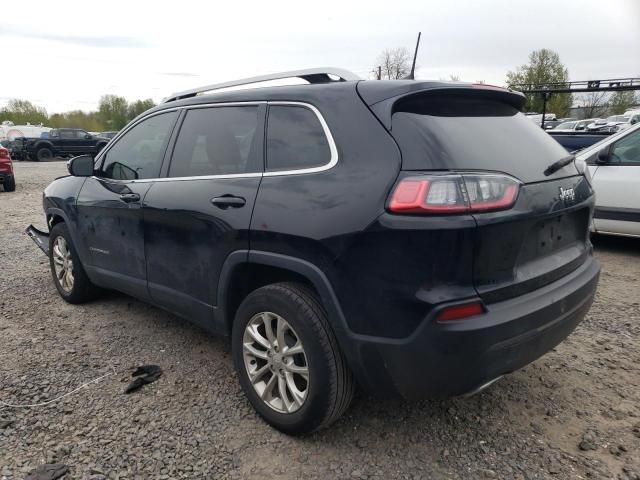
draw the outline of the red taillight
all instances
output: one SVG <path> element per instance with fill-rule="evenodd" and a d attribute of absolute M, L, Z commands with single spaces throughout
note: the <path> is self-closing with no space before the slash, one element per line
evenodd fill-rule
<path fill-rule="evenodd" d="M 6 159 L 10 159 L 9 152 L 6 148 L 2 147 L 0 147 L 0 158 Z"/>
<path fill-rule="evenodd" d="M 429 175 L 404 178 L 396 186 L 389 202 L 389 210 L 394 213 L 425 214 L 444 214 L 482 212 L 502 210 L 512 207 L 516 200 L 519 189 L 519 182 L 509 176 L 494 174 L 461 174 L 459 175 Z"/>
<path fill-rule="evenodd" d="M 481 302 L 473 302 L 465 304 L 447 307 L 441 311 L 436 318 L 437 321 L 446 321 L 457 320 L 479 315 L 484 313 L 484 308 Z"/>

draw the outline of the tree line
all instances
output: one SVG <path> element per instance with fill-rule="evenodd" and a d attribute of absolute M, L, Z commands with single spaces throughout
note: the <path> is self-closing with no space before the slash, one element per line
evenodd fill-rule
<path fill-rule="evenodd" d="M 550 95 L 547 105 L 547 111 L 554 113 L 560 118 L 569 116 L 570 108 L 575 104 L 582 107 L 585 118 L 591 118 L 624 113 L 628 109 L 640 103 L 640 95 L 630 91 L 619 91 L 614 93 L 602 92 L 592 92 L 584 94 L 559 93 Z M 565 84 L 569 81 L 569 70 L 562 62 L 558 53 L 548 49 L 540 49 L 530 53 L 528 62 L 507 73 L 505 81 L 506 85 L 520 85 L 525 84 L 538 85 L 550 83 Z M 404 78 L 409 72 L 411 68 L 411 56 L 409 51 L 403 47 L 385 50 L 380 54 L 372 71 L 372 77 L 379 80 L 384 79 L 394 80 Z M 543 100 L 540 95 L 526 94 L 527 100 L 524 108 L 524 112 L 542 112 Z M 447 80 L 458 81 L 460 76 L 452 75 Z M 475 83 L 485 83 L 481 79 Z"/>
<path fill-rule="evenodd" d="M 97 111 L 86 112 L 81 110 L 75 110 L 63 113 L 48 114 L 45 108 L 38 106 L 27 100 L 17 99 L 10 100 L 7 105 L 0 110 L 0 121 L 8 120 L 17 125 L 29 123 L 34 124 L 41 124 L 54 128 L 79 128 L 89 131 L 103 131 L 120 130 L 131 120 L 145 111 L 155 106 L 153 99 L 137 100 L 130 103 L 123 97 L 112 95 L 104 95 L 100 99 Z"/>

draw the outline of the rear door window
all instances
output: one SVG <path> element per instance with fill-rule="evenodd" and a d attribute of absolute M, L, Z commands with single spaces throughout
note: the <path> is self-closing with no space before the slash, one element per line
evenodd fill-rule
<path fill-rule="evenodd" d="M 235 106 L 233 107 L 219 107 L 192 109 L 187 112 L 176 141 L 169 172 L 169 177 L 183 177 L 225 175 L 262 172 L 262 160 L 259 155 L 257 128 L 259 123 L 258 106 Z"/>
<path fill-rule="evenodd" d="M 267 126 L 267 171 L 278 171 L 304 169 L 323 166 L 331 162 L 331 152 L 326 134 L 319 119 L 313 111 L 303 106 L 277 105 L 270 105 Z"/>
<path fill-rule="evenodd" d="M 60 130 L 60 138 L 63 139 L 76 139 L 77 137 L 74 130 L 68 130 L 64 129 L 66 130 Z"/>

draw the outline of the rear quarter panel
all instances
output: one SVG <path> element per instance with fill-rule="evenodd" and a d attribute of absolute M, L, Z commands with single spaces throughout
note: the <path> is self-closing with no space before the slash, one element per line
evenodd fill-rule
<path fill-rule="evenodd" d="M 313 264 L 324 272 L 334 289 L 342 307 L 350 318 L 352 312 L 364 312 L 363 305 L 377 300 L 363 296 L 358 288 L 363 276 L 371 274 L 373 270 L 345 270 L 342 258 L 361 238 L 384 211 L 386 199 L 399 173 L 401 161 L 400 153 L 394 141 L 357 95 L 354 84 L 324 87 L 322 96 L 314 95 L 312 86 L 304 87 L 309 96 L 302 93 L 295 98 L 281 98 L 312 104 L 321 112 L 329 127 L 338 149 L 338 164 L 323 172 L 297 175 L 265 176 L 261 182 L 252 219 L 250 237 L 250 249 L 277 253 L 301 259 Z"/>

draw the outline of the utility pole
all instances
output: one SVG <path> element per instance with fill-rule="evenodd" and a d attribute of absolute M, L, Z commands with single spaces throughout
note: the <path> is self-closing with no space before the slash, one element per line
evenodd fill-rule
<path fill-rule="evenodd" d="M 378 65 L 377 76 L 377 80 L 381 80 L 381 68 L 383 67 L 379 66 Z"/>

